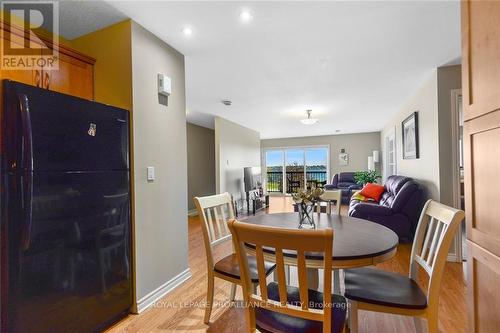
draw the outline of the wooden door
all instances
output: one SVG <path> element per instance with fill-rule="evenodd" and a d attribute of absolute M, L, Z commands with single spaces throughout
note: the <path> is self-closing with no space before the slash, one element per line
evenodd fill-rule
<path fill-rule="evenodd" d="M 467 269 L 469 320 L 469 332 L 497 332 L 500 326 L 500 205 L 498 201 L 500 190 L 500 26 L 500 2 L 492 1 L 467 1 L 462 1 L 462 78 L 464 110 L 465 168 L 465 190 L 468 256 Z"/>
<path fill-rule="evenodd" d="M 87 99 L 93 99 L 93 65 L 62 52 L 59 52 L 59 69 L 55 70 L 43 70 L 43 82 L 42 86 L 47 89 Z"/>

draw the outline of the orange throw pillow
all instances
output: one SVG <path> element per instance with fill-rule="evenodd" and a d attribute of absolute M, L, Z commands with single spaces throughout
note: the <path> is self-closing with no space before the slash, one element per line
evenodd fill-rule
<path fill-rule="evenodd" d="M 366 197 L 371 198 L 378 202 L 380 198 L 384 192 L 385 188 L 381 185 L 372 183 L 367 183 L 363 188 L 360 194 Z"/>

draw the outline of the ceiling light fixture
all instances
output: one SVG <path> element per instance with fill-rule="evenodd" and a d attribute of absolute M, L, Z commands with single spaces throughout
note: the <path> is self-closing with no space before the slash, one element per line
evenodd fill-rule
<path fill-rule="evenodd" d="M 240 13 L 240 17 L 241 21 L 246 23 L 251 21 L 253 19 L 253 15 L 249 11 L 245 10 Z"/>
<path fill-rule="evenodd" d="M 182 33 L 186 36 L 191 36 L 193 34 L 193 30 L 189 27 L 185 27 L 182 29 Z"/>
<path fill-rule="evenodd" d="M 312 110 L 308 110 L 306 111 L 307 115 L 307 118 L 303 119 L 300 120 L 302 124 L 307 125 L 312 125 L 319 121 L 318 120 L 317 118 L 311 118 L 311 116 Z"/>

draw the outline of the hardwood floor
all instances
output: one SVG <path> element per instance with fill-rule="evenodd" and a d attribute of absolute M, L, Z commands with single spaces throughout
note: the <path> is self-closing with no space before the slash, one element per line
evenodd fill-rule
<path fill-rule="evenodd" d="M 204 305 L 207 282 L 206 277 L 206 262 L 199 218 L 189 218 L 189 263 L 192 274 L 191 278 L 140 315 L 130 315 L 126 318 L 108 330 L 108 333 L 127 332 L 209 332 L 226 333 L 243 332 L 245 328 L 244 311 L 238 304 L 230 306 L 228 302 L 230 289 L 230 284 L 219 279 L 215 281 L 215 306 L 213 310 L 210 325 L 203 325 Z M 447 263 L 442 284 L 439 311 L 439 326 L 440 332 L 465 332 L 467 327 L 467 316 L 465 300 L 466 291 L 463 265 L 456 263 Z M 415 332 L 412 318 L 392 315 L 360 311 L 359 316 L 359 332 Z M 403 244 L 398 247 L 398 252 L 393 259 L 376 267 L 404 274 L 408 274 L 411 245 Z M 271 197 L 269 213 L 293 211 L 290 198 Z M 216 260 L 231 252 L 231 244 L 228 242 L 219 246 L 215 252 Z M 342 207 L 342 214 L 347 214 L 347 207 Z M 425 287 L 427 281 L 423 280 L 419 282 Z M 237 299 L 241 299 L 241 293 L 238 289 Z"/>

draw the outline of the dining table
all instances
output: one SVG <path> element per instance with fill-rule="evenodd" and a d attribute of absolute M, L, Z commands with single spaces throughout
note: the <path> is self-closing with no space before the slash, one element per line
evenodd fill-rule
<path fill-rule="evenodd" d="M 376 223 L 362 219 L 334 214 L 314 213 L 315 229 L 333 228 L 332 267 L 337 273 L 339 269 L 345 269 L 375 265 L 393 258 L 396 253 L 399 240 L 397 234 L 388 228 Z M 277 213 L 275 214 L 262 214 L 249 217 L 242 222 L 259 225 L 287 229 L 299 229 L 299 213 Z M 310 252 L 305 254 L 308 271 L 308 288 L 317 290 L 319 285 L 318 270 L 323 268 L 323 253 Z M 284 249 L 283 252 L 285 264 L 289 266 L 297 266 L 297 256 L 296 252 Z M 275 261 L 274 249 L 264 247 L 263 249 L 265 260 Z M 339 293 L 340 283 L 338 276 L 334 280 L 334 291 Z M 251 254 L 254 248 L 251 244 L 247 244 L 247 251 Z"/>

